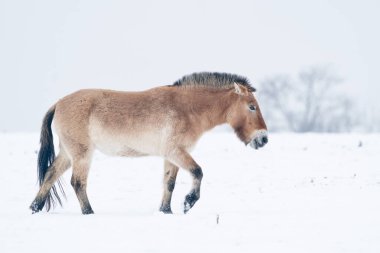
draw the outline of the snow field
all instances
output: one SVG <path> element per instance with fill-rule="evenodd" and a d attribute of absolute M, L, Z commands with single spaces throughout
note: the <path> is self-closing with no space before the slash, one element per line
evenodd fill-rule
<path fill-rule="evenodd" d="M 43 212 L 32 215 L 28 208 L 38 189 L 36 178 L 36 161 L 39 136 L 35 134 L 0 133 L 1 167 L 0 165 L 0 252 L 129 252 L 335 252 L 380 252 L 380 135 L 360 134 L 270 134 L 268 145 L 257 151 L 245 146 L 231 133 L 213 131 L 205 135 L 194 150 L 193 157 L 203 167 L 204 176 L 201 193 L 201 198 L 186 216 L 182 212 L 184 198 L 191 186 L 191 176 L 186 172 L 180 169 L 172 201 L 173 215 L 163 215 L 157 211 L 160 205 L 162 190 L 163 160 L 157 157 L 131 158 L 108 157 L 99 153 L 95 154 L 89 178 L 88 193 L 95 215 L 85 216 L 81 215 L 79 204 L 70 183 L 71 169 L 64 176 L 67 198 L 63 208 L 58 207 L 49 213 Z"/>

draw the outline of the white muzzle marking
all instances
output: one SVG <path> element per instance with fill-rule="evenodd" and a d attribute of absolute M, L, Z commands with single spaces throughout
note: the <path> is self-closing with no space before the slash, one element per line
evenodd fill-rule
<path fill-rule="evenodd" d="M 266 130 L 258 130 L 256 131 L 255 131 L 252 138 L 250 142 L 250 146 L 255 149 L 257 149 L 263 147 L 268 141 L 268 134 Z"/>

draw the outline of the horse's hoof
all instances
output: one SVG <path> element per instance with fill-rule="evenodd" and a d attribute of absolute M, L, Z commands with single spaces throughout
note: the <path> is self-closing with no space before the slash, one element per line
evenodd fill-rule
<path fill-rule="evenodd" d="M 34 214 L 42 210 L 43 206 L 42 205 L 37 203 L 38 202 L 33 202 L 29 208 L 32 210 L 32 214 Z"/>
<path fill-rule="evenodd" d="M 94 211 L 90 208 L 91 209 L 86 209 L 82 211 L 82 214 L 85 215 L 94 214 Z"/>
<path fill-rule="evenodd" d="M 191 207 L 190 203 L 189 203 L 185 201 L 184 204 L 184 214 L 186 214 L 191 208 Z"/>
<path fill-rule="evenodd" d="M 184 203 L 184 213 L 186 214 L 194 205 L 199 198 L 199 195 L 198 195 L 193 191 L 191 192 L 187 195 L 186 196 Z"/>
<path fill-rule="evenodd" d="M 173 213 L 170 206 L 168 207 L 161 207 L 159 211 L 165 214 L 173 214 Z"/>

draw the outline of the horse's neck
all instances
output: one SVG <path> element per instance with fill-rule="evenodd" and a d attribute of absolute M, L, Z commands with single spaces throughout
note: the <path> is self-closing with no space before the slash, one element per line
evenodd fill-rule
<path fill-rule="evenodd" d="M 231 98 L 226 90 L 214 91 L 210 91 L 205 88 L 204 92 L 197 94 L 196 101 L 193 101 L 192 113 L 199 119 L 199 123 L 202 124 L 202 128 L 206 131 L 213 128 L 218 125 L 226 123 L 226 115 L 231 105 Z"/>

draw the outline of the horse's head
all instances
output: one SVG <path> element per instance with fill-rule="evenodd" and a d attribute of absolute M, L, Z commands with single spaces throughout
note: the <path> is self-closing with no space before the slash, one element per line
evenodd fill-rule
<path fill-rule="evenodd" d="M 234 129 L 237 135 L 246 145 L 250 144 L 251 147 L 257 149 L 263 147 L 268 141 L 267 128 L 263 118 L 257 101 L 254 96 L 253 92 L 246 87 L 235 83 L 235 89 L 231 91 L 234 93 L 233 96 L 234 101 L 233 101 L 229 112 L 227 117 L 227 121 Z"/>

